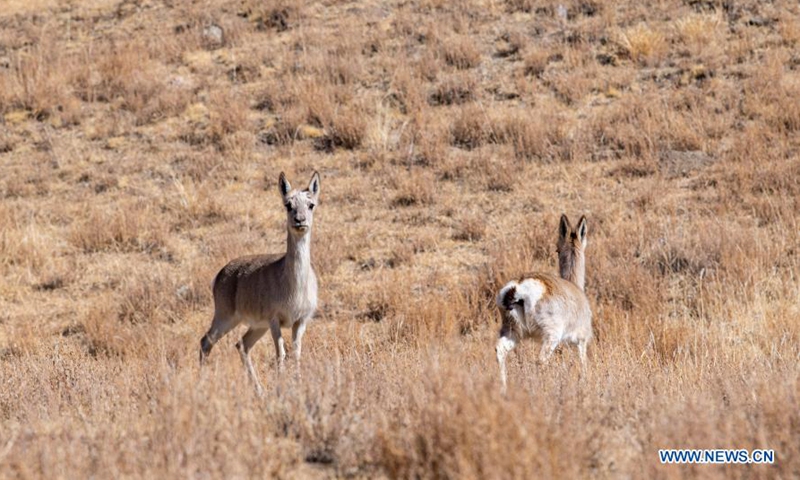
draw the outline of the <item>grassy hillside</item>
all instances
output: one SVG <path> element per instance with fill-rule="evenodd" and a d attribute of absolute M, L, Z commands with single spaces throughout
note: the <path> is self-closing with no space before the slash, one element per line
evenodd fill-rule
<path fill-rule="evenodd" d="M 6 0 L 0 8 L 0 477 L 296 478 L 357 477 L 472 478 L 794 478 L 800 473 L 800 8 L 794 1 L 429 0 L 393 1 L 227 0 Z M 199 341 L 211 322 L 210 280 L 231 257 L 285 249 L 285 215 L 276 186 L 279 171 L 303 186 L 316 168 L 322 175 L 321 202 L 315 220 L 311 250 L 321 286 L 320 309 L 305 338 L 304 363 L 278 375 L 269 337 L 252 352 L 268 395 L 255 396 L 233 347 L 241 329 L 222 339 L 202 371 L 197 364 Z M 589 349 L 589 374 L 581 380 L 575 349 L 564 348 L 545 366 L 536 366 L 537 343 L 526 341 L 509 357 L 510 394 L 501 397 L 494 348 L 499 324 L 493 296 L 504 282 L 530 270 L 555 271 L 557 222 L 561 213 L 588 216 L 587 291 L 594 313 L 596 339 Z M 775 465 L 660 466 L 659 448 L 774 448 Z"/>

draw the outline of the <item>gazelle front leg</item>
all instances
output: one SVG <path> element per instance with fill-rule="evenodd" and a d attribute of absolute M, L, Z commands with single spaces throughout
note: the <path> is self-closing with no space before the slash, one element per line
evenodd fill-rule
<path fill-rule="evenodd" d="M 284 362 L 286 355 L 284 341 L 281 334 L 280 326 L 280 322 L 276 320 L 270 323 L 270 329 L 275 347 L 278 367 L 279 371 L 283 369 Z"/>
<path fill-rule="evenodd" d="M 292 329 L 292 341 L 293 353 L 296 361 L 299 367 L 300 362 L 302 347 L 302 339 L 305 332 L 308 319 L 301 319 L 293 324 Z"/>
<path fill-rule="evenodd" d="M 508 353 L 514 349 L 517 343 L 516 336 L 510 332 L 501 332 L 501 335 L 496 345 L 496 354 L 500 370 L 501 386 L 501 394 L 505 395 L 507 390 L 507 383 L 506 360 Z"/>

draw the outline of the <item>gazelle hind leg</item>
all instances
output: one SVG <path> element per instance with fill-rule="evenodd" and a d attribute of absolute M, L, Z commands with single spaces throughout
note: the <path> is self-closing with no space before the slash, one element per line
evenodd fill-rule
<path fill-rule="evenodd" d="M 587 365 L 587 352 L 588 340 L 585 339 L 578 342 L 578 349 L 582 372 L 585 373 Z"/>
<path fill-rule="evenodd" d="M 500 371 L 501 387 L 501 394 L 505 395 L 507 390 L 507 383 L 506 360 L 507 356 L 515 347 L 517 343 L 516 339 L 511 336 L 502 335 L 499 339 L 496 345 L 496 353 Z"/>
<path fill-rule="evenodd" d="M 546 364 L 549 360 L 556 348 L 558 347 L 559 341 L 557 340 L 545 338 L 542 342 L 539 357 L 539 363 Z"/>
<path fill-rule="evenodd" d="M 227 315 L 215 314 L 215 315 L 210 328 L 200 342 L 200 363 L 202 364 L 209 354 L 215 343 L 231 330 L 239 324 L 239 320 L 232 315 L 228 316 Z"/>
<path fill-rule="evenodd" d="M 262 396 L 263 390 L 259 381 L 251 360 L 249 353 L 256 342 L 269 330 L 265 328 L 256 329 L 251 327 L 237 344 L 237 348 L 240 353 L 241 359 L 246 370 L 249 378 L 254 384 L 258 394 Z"/>

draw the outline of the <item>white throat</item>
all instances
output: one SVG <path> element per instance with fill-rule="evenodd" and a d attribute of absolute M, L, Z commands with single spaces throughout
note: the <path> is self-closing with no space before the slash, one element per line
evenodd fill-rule
<path fill-rule="evenodd" d="M 287 269 L 291 272 L 290 277 L 298 284 L 303 284 L 307 281 L 310 271 L 311 262 L 310 253 L 310 231 L 301 236 L 296 236 L 291 233 L 288 234 L 286 260 Z"/>

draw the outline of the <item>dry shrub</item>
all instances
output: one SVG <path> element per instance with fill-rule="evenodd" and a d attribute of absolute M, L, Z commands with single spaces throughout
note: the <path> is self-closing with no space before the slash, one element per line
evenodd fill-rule
<path fill-rule="evenodd" d="M 5 226 L 0 232 L 0 266 L 5 270 L 20 268 L 35 274 L 46 272 L 48 267 L 52 266 L 52 261 L 64 251 L 63 244 L 50 228 L 32 219 L 23 220 L 20 214 L 9 208 L 0 208 L 0 221 Z"/>
<path fill-rule="evenodd" d="M 50 397 L 60 408 L 76 403 L 112 421 L 138 424 L 148 438 L 146 442 L 162 453 L 134 466 L 137 457 L 126 450 L 124 445 L 139 444 L 139 440 L 131 440 L 131 430 L 114 428 L 98 431 L 70 422 L 65 424 L 49 414 L 37 421 L 55 424 L 47 434 L 51 441 L 68 442 L 72 447 L 51 457 L 45 445 L 40 445 L 34 432 L 21 432 L 15 435 L 20 447 L 39 458 L 51 458 L 67 471 L 97 470 L 106 473 L 135 470 L 145 476 L 156 476 L 164 472 L 176 473 L 177 465 L 171 460 L 187 454 L 190 462 L 179 470 L 186 474 L 201 471 L 217 476 L 253 474 L 267 478 L 284 477 L 302 465 L 303 458 L 297 445 L 288 439 L 264 437 L 269 433 L 277 433 L 278 427 L 272 424 L 266 408 L 252 409 L 258 400 L 250 391 L 236 387 L 237 382 L 219 381 L 211 377 L 184 372 L 187 361 L 162 358 L 160 374 L 154 374 L 154 370 L 124 368 L 132 361 L 157 361 L 150 351 L 135 359 L 98 358 L 96 362 L 65 341 L 58 350 L 48 369 L 41 370 L 42 365 L 32 365 L 20 373 L 38 380 L 30 388 L 32 393 L 45 387 L 70 389 L 70 394 Z M 16 451 L 6 458 L 5 468 L 20 475 L 37 469 L 47 474 L 57 475 L 57 469 L 44 462 L 34 465 L 26 463 Z M 1 401 L 4 406 L 27 418 L 36 417 L 19 399 L 4 395 Z M 120 413 L 117 405 L 122 396 L 128 405 L 136 404 L 135 411 Z M 112 452 L 102 463 L 92 459 L 93 453 L 106 448 Z M 236 433 L 255 426 L 261 433 L 251 438 Z M 220 401 L 236 403 L 237 414 L 220 405 Z M 113 388 L 90 395 L 100 382 Z M 200 425 L 215 432 L 209 436 L 199 434 Z M 224 397 L 216 396 L 214 401 L 209 401 L 209 392 L 220 392 Z M 41 402 L 45 394 L 27 397 Z M 138 344 L 158 343 L 152 337 Z M 223 367 L 233 379 L 235 371 Z M 184 396 L 184 392 L 192 392 L 191 399 Z"/>
<path fill-rule="evenodd" d="M 546 49 L 534 48 L 536 49 L 531 49 L 525 54 L 523 62 L 525 75 L 537 77 L 541 77 L 548 65 L 551 54 Z"/>
<path fill-rule="evenodd" d="M 481 61 L 481 55 L 480 51 L 470 36 L 464 35 L 457 35 L 443 41 L 441 47 L 441 54 L 447 64 L 461 70 L 477 67 Z"/>
<path fill-rule="evenodd" d="M 364 146 L 378 158 L 383 158 L 397 151 L 401 143 L 403 131 L 407 126 L 407 122 L 401 122 L 387 105 L 383 104 L 377 106 L 377 111 L 373 119 L 366 127 L 366 131 L 364 141 Z"/>
<path fill-rule="evenodd" d="M 435 178 L 431 172 L 415 169 L 410 172 L 398 172 L 394 177 L 393 182 L 397 192 L 394 196 L 391 202 L 392 206 L 398 207 L 419 206 L 429 205 L 435 202 Z"/>
<path fill-rule="evenodd" d="M 795 16 L 790 14 L 787 14 L 781 18 L 778 23 L 778 29 L 783 40 L 786 45 L 793 48 L 800 44 L 800 24 Z"/>
<path fill-rule="evenodd" d="M 542 414 L 542 404 L 520 409 L 492 392 L 492 386 L 470 377 L 474 372 L 459 371 L 443 365 L 424 375 L 426 395 L 412 397 L 406 411 L 415 413 L 388 420 L 377 435 L 377 453 L 380 467 L 391 476 L 401 478 L 429 477 L 434 478 L 478 478 L 488 476 L 499 478 L 522 478 L 540 475 L 579 474 L 578 464 L 590 461 L 591 452 L 585 450 L 573 457 L 573 463 L 553 464 L 554 459 L 547 451 L 564 449 L 579 452 L 574 448 L 587 441 L 591 433 L 587 431 L 569 436 L 558 435 L 548 425 L 547 415 Z M 514 409 L 514 422 L 505 422 L 510 409 Z M 525 453 L 532 450 L 544 452 L 534 458 Z"/>
<path fill-rule="evenodd" d="M 170 196 L 167 209 L 174 215 L 173 227 L 186 228 L 208 225 L 223 221 L 228 219 L 224 206 L 218 198 L 211 182 L 203 183 L 197 183 L 188 179 L 180 179 L 173 179 L 174 195 Z"/>
<path fill-rule="evenodd" d="M 199 10 L 188 8 L 184 9 L 184 14 L 178 23 L 166 26 L 171 35 L 160 29 L 160 35 L 148 38 L 148 46 L 154 57 L 166 64 L 172 64 L 183 61 L 187 54 L 199 54 L 201 49 L 212 51 L 241 46 L 242 42 L 250 30 L 240 15 L 235 16 L 223 13 L 219 7 L 212 7 Z"/>
<path fill-rule="evenodd" d="M 307 116 L 306 108 L 293 106 L 288 108 L 281 112 L 277 120 L 269 123 L 265 131 L 260 134 L 260 138 L 262 142 L 272 145 L 283 145 L 290 144 L 296 140 L 304 138 L 301 131 Z"/>
<path fill-rule="evenodd" d="M 240 135 L 251 133 L 248 118 L 249 109 L 246 100 L 243 96 L 231 91 L 217 91 L 210 96 L 208 107 L 208 125 L 204 133 L 210 141 L 221 151 L 228 151 L 246 147 L 252 145 L 253 139 L 250 135 Z"/>
<path fill-rule="evenodd" d="M 91 62 L 78 80 L 79 92 L 86 101 L 118 102 L 121 107 L 133 113 L 138 123 L 143 124 L 182 112 L 191 100 L 192 92 L 184 80 L 171 78 L 168 70 L 154 58 L 148 46 L 142 42 L 133 41 L 120 44 L 112 44 L 102 47 L 90 57 Z"/>
<path fill-rule="evenodd" d="M 340 39 L 340 43 L 332 49 L 328 51 L 327 56 L 322 59 L 322 64 L 317 67 L 321 72 L 320 76 L 333 85 L 349 85 L 357 82 L 364 76 L 363 69 L 361 62 L 361 47 L 358 39 L 349 38 L 346 42 Z"/>
<path fill-rule="evenodd" d="M 784 65 L 786 58 L 778 54 L 774 54 L 766 57 L 757 74 L 745 83 L 744 96 L 742 103 L 743 114 L 762 119 L 771 127 L 786 132 L 794 132 L 800 129 L 800 108 L 797 103 L 800 98 L 800 82 L 793 76 L 789 76 L 784 73 Z"/>
<path fill-rule="evenodd" d="M 134 127 L 134 120 L 129 113 L 122 110 L 111 110 L 101 114 L 96 114 L 93 118 L 82 121 L 82 129 L 87 138 L 93 141 L 101 141 L 116 137 L 122 137 Z"/>
<path fill-rule="evenodd" d="M 414 63 L 416 76 L 421 79 L 432 82 L 436 80 L 443 69 L 443 65 L 441 63 L 440 58 L 435 51 L 429 49 L 422 53 L 421 57 Z"/>
<path fill-rule="evenodd" d="M 76 116 L 71 123 L 75 123 L 79 116 L 72 101 L 71 77 L 77 68 L 75 56 L 68 54 L 60 43 L 53 37 L 45 35 L 29 48 L 17 50 L 10 56 L 8 70 L 0 75 L 0 113 L 6 113 L 18 109 L 29 110 L 34 118 L 45 118 L 67 108 Z"/>
<path fill-rule="evenodd" d="M 800 197 L 800 159 L 796 158 L 783 163 L 775 165 L 768 169 L 758 169 L 758 162 L 752 161 L 747 165 L 743 166 L 742 170 L 750 170 L 746 172 L 737 172 L 740 187 L 753 194 L 760 196 L 776 196 L 780 199 L 790 199 Z"/>
<path fill-rule="evenodd" d="M 642 261 L 643 249 L 656 245 L 663 245 L 664 241 L 655 227 L 643 224 L 640 217 L 624 218 L 609 217 L 602 215 L 588 214 L 589 244 L 587 251 L 587 293 L 597 307 L 595 329 L 602 342 L 609 338 L 635 338 L 638 345 L 643 348 L 649 338 L 651 326 L 643 322 L 630 322 L 630 318 L 657 319 L 662 313 L 665 280 L 649 266 L 650 260 Z M 641 241 L 642 236 L 646 231 L 648 239 Z"/>
<path fill-rule="evenodd" d="M 698 14 L 694 13 L 675 21 L 675 30 L 680 40 L 692 51 L 694 55 L 699 55 L 703 49 L 712 48 L 716 42 L 720 34 L 719 30 L 722 25 L 722 19 L 720 15 L 716 14 Z"/>
<path fill-rule="evenodd" d="M 181 320 L 189 310 L 201 308 L 206 309 L 211 297 L 207 279 L 198 279 L 198 281 L 182 280 L 172 272 L 170 266 L 155 265 L 140 272 L 129 272 L 121 281 L 117 311 L 117 317 L 120 321 L 134 325 L 144 324 L 174 323 Z"/>
<path fill-rule="evenodd" d="M 544 114 L 533 114 L 514 109 L 495 109 L 487 112 L 482 105 L 467 105 L 459 110 L 450 128 L 451 143 L 455 146 L 469 150 L 479 147 L 485 143 L 503 144 L 512 146 L 516 157 L 521 159 L 546 161 L 569 158 L 571 145 L 566 141 L 565 126 L 559 116 Z"/>
<path fill-rule="evenodd" d="M 441 80 L 428 97 L 428 103 L 433 106 L 442 105 L 458 105 L 469 102 L 476 97 L 477 83 L 472 75 L 459 74 L 446 77 Z"/>
<path fill-rule="evenodd" d="M 249 0 L 243 4 L 241 15 L 248 19 L 255 24 L 258 29 L 263 30 L 273 29 L 279 32 L 283 32 L 298 25 L 301 21 L 304 15 L 303 11 L 305 7 L 305 1 L 279 0 L 255 1 Z"/>
<path fill-rule="evenodd" d="M 86 253 L 109 251 L 120 252 L 144 252 L 156 254 L 165 254 L 166 231 L 156 212 L 146 207 L 134 205 L 129 205 L 123 208 L 115 209 L 107 209 L 89 206 L 84 218 L 75 222 L 70 228 L 68 237 L 71 243 Z"/>
<path fill-rule="evenodd" d="M 310 124 L 316 127 L 323 128 L 330 123 L 332 118 L 337 115 L 337 110 L 340 106 L 349 104 L 352 99 L 352 97 L 346 88 L 339 86 L 332 86 L 325 83 L 317 83 L 309 80 L 305 80 L 296 86 L 297 93 L 295 95 L 298 100 L 298 104 L 306 109 L 306 121 Z"/>
<path fill-rule="evenodd" d="M 480 215 L 472 214 L 464 217 L 457 223 L 456 230 L 453 237 L 456 240 L 475 242 L 482 240 L 486 231 L 486 222 L 484 217 Z"/>
<path fill-rule="evenodd" d="M 446 123 L 446 119 L 429 113 L 420 112 L 412 117 L 400 132 L 399 149 L 400 153 L 407 152 L 406 156 L 400 158 L 400 162 L 410 167 L 414 165 L 439 167 L 447 163 L 450 140 L 450 125 Z"/>
<path fill-rule="evenodd" d="M 8 153 L 14 150 L 17 142 L 15 136 L 10 133 L 7 128 L 0 132 L 0 153 Z"/>
<path fill-rule="evenodd" d="M 489 192 L 509 192 L 513 191 L 518 179 L 517 176 L 520 165 L 511 159 L 503 157 L 487 156 L 481 156 L 475 163 L 472 169 L 472 173 L 479 176 L 482 183 Z"/>
<path fill-rule="evenodd" d="M 407 67 L 408 59 L 402 59 L 396 67 L 392 82 L 389 99 L 399 111 L 405 114 L 414 115 L 425 109 L 425 105 L 428 101 L 424 89 L 422 88 L 423 82 L 420 78 L 413 76 L 411 70 Z"/>
<path fill-rule="evenodd" d="M 371 113 L 362 104 L 349 104 L 350 96 L 340 87 L 334 87 L 307 82 L 299 84 L 297 96 L 300 106 L 287 110 L 285 119 L 277 129 L 278 144 L 283 142 L 288 138 L 294 138 L 298 136 L 315 139 L 315 148 L 329 152 L 338 147 L 351 150 L 361 147 L 367 137 Z M 301 121 L 299 108 L 305 112 L 305 119 L 313 128 L 305 128 L 297 122 Z M 295 131 L 290 132 L 293 126 Z M 314 129 L 323 130 L 318 132 Z"/>
<path fill-rule="evenodd" d="M 496 134 L 502 143 L 507 143 L 513 146 L 516 157 L 521 159 L 547 161 L 562 159 L 565 146 L 563 127 L 558 117 L 534 115 L 516 112 L 502 118 L 502 123 L 495 128 Z"/>
<path fill-rule="evenodd" d="M 654 175 L 657 171 L 657 166 L 652 162 L 630 161 L 624 161 L 610 171 L 609 171 L 608 175 L 612 177 L 631 178 L 645 178 Z M 649 196 L 652 192 L 646 192 L 644 197 L 640 198 L 650 198 Z"/>
<path fill-rule="evenodd" d="M 218 141 L 227 135 L 246 129 L 248 117 L 247 118 L 248 110 L 245 99 L 241 96 L 227 91 L 217 92 L 209 98 L 209 134 L 214 141 Z"/>
<path fill-rule="evenodd" d="M 297 49 L 290 58 L 296 65 L 292 74 L 314 78 L 315 82 L 333 86 L 348 86 L 356 82 L 364 76 L 362 64 L 361 38 L 357 36 L 337 37 L 330 38 L 313 35 L 303 40 L 311 45 L 303 45 L 303 49 Z"/>
<path fill-rule="evenodd" d="M 623 53 L 635 62 L 648 65 L 654 65 L 660 63 L 668 51 L 668 44 L 664 35 L 657 30 L 652 28 L 645 24 L 639 24 L 619 33 L 617 41 L 621 48 Z"/>
<path fill-rule="evenodd" d="M 476 297 L 462 294 L 463 285 L 456 284 L 455 279 L 434 272 L 422 277 L 412 276 L 394 270 L 391 275 L 386 275 L 383 280 L 387 292 L 385 303 L 389 313 L 385 316 L 386 334 L 391 342 L 399 342 L 417 346 L 434 345 L 442 339 L 468 334 L 474 330 L 476 324 L 482 323 L 484 319 L 475 316 Z M 420 295 L 423 290 L 432 288 L 434 297 L 425 297 Z"/>
<path fill-rule="evenodd" d="M 602 111 L 590 119 L 588 128 L 591 140 L 595 144 L 595 148 L 605 149 L 608 153 L 639 158 L 652 158 L 656 156 L 658 151 L 654 136 L 656 119 L 653 110 L 659 105 L 653 105 L 653 96 L 641 95 L 629 95 L 621 99 L 609 108 Z"/>
<path fill-rule="evenodd" d="M 536 7 L 537 3 L 535 0 L 505 0 L 506 7 L 509 13 L 520 12 L 529 12 L 533 11 Z"/>
<path fill-rule="evenodd" d="M 286 88 L 285 82 L 277 79 L 268 79 L 253 87 L 251 103 L 252 108 L 259 111 L 277 113 L 281 107 L 286 107 L 292 104 L 295 100 L 292 95 L 290 90 Z"/>
<path fill-rule="evenodd" d="M 239 164 L 246 163 L 252 160 L 254 154 L 254 150 L 258 137 L 251 132 L 247 131 L 239 131 L 225 137 L 218 147 L 225 153 L 227 157 Z"/>
<path fill-rule="evenodd" d="M 290 382 L 283 387 L 289 387 L 289 394 L 283 400 L 270 406 L 267 418 L 288 438 L 298 442 L 302 445 L 302 459 L 309 464 L 325 465 L 338 464 L 343 467 L 348 466 L 358 466 L 360 460 L 353 450 L 369 448 L 369 433 L 358 410 L 356 396 L 356 373 L 343 371 L 340 366 L 329 362 L 323 368 L 327 371 L 323 381 L 312 383 Z"/>
<path fill-rule="evenodd" d="M 535 12 L 541 14 L 545 14 L 552 17 L 557 17 L 561 20 L 575 20 L 579 17 L 592 17 L 603 14 L 607 11 L 605 2 L 593 0 L 567 0 L 563 1 L 537 0 L 505 0 L 506 7 L 509 12 Z M 566 17 L 562 19 L 560 11 L 565 13 Z"/>
<path fill-rule="evenodd" d="M 586 68 L 580 74 L 574 73 L 566 73 L 562 71 L 549 71 L 544 79 L 548 86 L 553 90 L 556 97 L 562 102 L 567 105 L 580 104 L 592 91 L 596 89 L 596 82 L 593 73 L 590 69 Z"/>
<path fill-rule="evenodd" d="M 663 152 L 703 152 L 706 148 L 709 137 L 706 133 L 701 122 L 689 113 L 671 111 L 666 107 L 657 114 L 664 115 L 656 120 L 664 125 L 660 130 L 661 134 L 657 137 L 657 147 Z M 701 155 L 696 157 L 696 161 L 683 161 L 683 163 L 696 163 L 700 168 L 705 163 L 711 163 L 703 159 L 708 157 Z"/>
<path fill-rule="evenodd" d="M 324 120 L 323 124 L 325 127 L 325 136 L 319 139 L 318 144 L 318 148 L 329 151 L 337 147 L 352 150 L 359 148 L 365 140 L 369 123 L 369 119 L 366 110 L 357 106 L 349 106 L 338 109 L 330 118 Z"/>
<path fill-rule="evenodd" d="M 123 323 L 119 321 L 119 305 L 108 297 L 97 301 L 89 309 L 82 322 L 63 331 L 62 335 L 66 337 L 75 337 L 70 339 L 79 341 L 87 354 L 92 357 L 118 357 L 123 358 L 138 352 L 136 346 L 141 346 L 146 340 L 128 324 Z"/>
<path fill-rule="evenodd" d="M 523 31 L 515 30 L 506 33 L 501 36 L 501 39 L 505 42 L 506 46 L 505 48 L 501 48 L 497 51 L 496 55 L 501 58 L 510 57 L 524 53 L 528 44 L 528 37 Z"/>
<path fill-rule="evenodd" d="M 486 114 L 480 106 L 469 106 L 460 109 L 452 124 L 450 132 L 451 138 L 451 143 L 455 146 L 466 149 L 473 149 L 480 146 L 487 141 L 488 137 L 487 122 Z"/>

